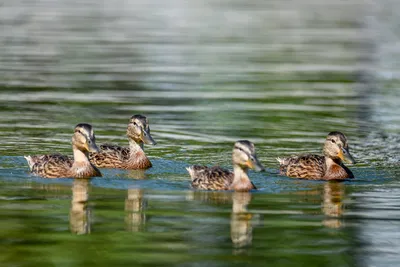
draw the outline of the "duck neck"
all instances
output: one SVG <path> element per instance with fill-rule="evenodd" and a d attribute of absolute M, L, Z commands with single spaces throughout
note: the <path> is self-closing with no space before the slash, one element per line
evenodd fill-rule
<path fill-rule="evenodd" d="M 230 189 L 237 191 L 248 191 L 254 188 L 254 187 L 247 174 L 247 168 L 244 168 L 238 165 L 234 164 L 233 169 L 234 167 L 234 172 L 233 170 L 234 176 L 233 181 L 231 185 Z"/>
<path fill-rule="evenodd" d="M 143 152 L 144 154 L 143 146 L 143 142 L 141 141 L 136 141 L 132 139 L 129 139 L 129 143 L 130 153 L 132 155 L 137 155 L 138 152 Z"/>
<path fill-rule="evenodd" d="M 350 170 L 343 165 L 341 160 L 339 159 L 334 159 L 327 157 L 325 157 L 326 168 L 325 179 L 331 179 L 329 180 L 339 179 L 352 178 L 354 177 Z"/>
<path fill-rule="evenodd" d="M 85 153 L 78 149 L 79 148 L 73 147 L 74 162 L 81 163 L 90 163 L 88 157 L 88 153 Z"/>
<path fill-rule="evenodd" d="M 341 159 L 334 154 L 330 152 L 330 151 L 326 145 L 325 145 L 323 149 L 323 154 L 325 157 L 327 163 L 328 165 L 328 162 L 331 164 L 337 163 L 335 164 L 341 165 L 342 161 Z"/>
<path fill-rule="evenodd" d="M 234 170 L 234 178 L 233 183 L 238 182 L 239 182 L 243 179 L 249 179 L 247 173 L 247 169 L 245 169 L 238 165 L 235 165 L 233 166 Z"/>
<path fill-rule="evenodd" d="M 334 165 L 342 165 L 342 162 L 340 158 L 332 158 L 328 156 L 325 155 L 325 161 L 328 168 Z"/>
<path fill-rule="evenodd" d="M 143 148 L 143 143 L 141 140 L 137 141 L 130 139 L 129 142 L 130 155 L 127 164 L 127 168 L 144 169 L 150 168 L 152 165 L 151 163 L 145 154 Z"/>
<path fill-rule="evenodd" d="M 75 146 L 73 147 L 74 161 L 70 171 L 70 176 L 72 177 L 81 178 L 97 176 L 101 176 L 100 172 L 96 167 L 92 165 L 88 158 L 88 152 L 83 152 L 76 147 Z"/>

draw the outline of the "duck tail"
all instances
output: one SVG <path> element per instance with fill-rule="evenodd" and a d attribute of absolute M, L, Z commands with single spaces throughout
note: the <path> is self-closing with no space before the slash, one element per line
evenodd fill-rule
<path fill-rule="evenodd" d="M 276 159 L 279 163 L 281 165 L 286 165 L 287 163 L 287 162 L 286 158 L 282 158 L 278 157 Z"/>
<path fill-rule="evenodd" d="M 25 160 L 26 159 L 29 166 L 30 170 L 32 170 L 32 166 L 33 166 L 35 162 L 34 162 L 32 157 L 28 155 L 29 156 L 24 156 Z"/>
<path fill-rule="evenodd" d="M 191 177 L 192 181 L 194 178 L 194 170 L 193 166 L 189 166 L 191 167 L 186 167 L 186 169 Z"/>

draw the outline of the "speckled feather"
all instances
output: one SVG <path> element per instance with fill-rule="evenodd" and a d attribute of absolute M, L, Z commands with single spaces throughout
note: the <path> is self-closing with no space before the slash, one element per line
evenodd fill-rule
<path fill-rule="evenodd" d="M 301 156 L 296 156 L 285 158 L 280 161 L 280 173 L 287 176 L 292 177 L 314 179 L 319 179 L 316 177 L 323 177 L 326 171 L 325 157 L 317 155 L 299 155 Z"/>
<path fill-rule="evenodd" d="M 205 166 L 193 165 L 187 169 L 192 179 L 192 184 L 191 182 L 192 187 L 196 189 L 209 190 L 229 190 L 229 186 L 232 184 L 234 176 L 233 172 L 222 168 L 218 166 L 210 167 Z"/>
<path fill-rule="evenodd" d="M 290 157 L 281 159 L 282 158 L 277 158 L 280 165 L 280 173 L 289 177 L 316 180 L 341 180 L 351 178 L 355 178 L 353 174 L 343 163 L 343 161 L 355 164 L 354 158 L 350 155 L 347 137 L 342 132 L 336 131 L 331 131 L 326 138 L 323 147 L 323 156 L 311 154 Z"/>
<path fill-rule="evenodd" d="M 73 169 L 74 161 L 70 157 L 59 154 L 51 154 L 49 155 L 43 155 L 29 156 L 25 158 L 27 159 L 32 173 L 46 178 L 56 178 L 67 177 L 84 178 L 88 177 L 101 176 L 100 171 L 89 163 L 78 166 L 79 170 Z"/>
<path fill-rule="evenodd" d="M 196 189 L 205 190 L 230 190 L 234 179 L 234 173 L 230 171 L 217 166 L 210 167 L 197 165 L 192 166 L 187 168 L 192 180 L 191 184 L 192 188 Z M 257 189 L 251 181 L 252 188 L 250 188 L 247 190 Z"/>
<path fill-rule="evenodd" d="M 98 167 L 103 168 L 139 169 L 146 169 L 152 167 L 152 164 L 143 151 L 143 145 L 148 144 L 155 145 L 156 143 L 153 139 L 150 133 L 150 129 L 148 120 L 145 116 L 138 114 L 131 116 L 129 121 L 126 133 L 129 141 L 129 147 L 122 147 L 117 145 L 105 144 L 100 146 L 101 150 L 96 153 L 90 153 L 89 158 L 92 163 Z"/>
<path fill-rule="evenodd" d="M 105 144 L 100 146 L 101 151 L 98 153 L 90 153 L 89 158 L 92 163 L 96 166 L 100 168 L 111 168 L 134 169 L 146 169 L 152 167 L 152 164 L 143 151 L 138 151 L 133 155 L 131 155 L 130 147 L 122 147 L 115 145 Z"/>
<path fill-rule="evenodd" d="M 351 178 L 355 178 L 353 174 L 347 167 L 342 164 L 334 164 L 329 171 L 326 165 L 326 160 L 325 156 L 309 154 L 310 155 L 303 155 L 290 157 L 278 160 L 280 163 L 280 171 L 281 175 L 285 175 L 289 177 L 299 178 L 313 180 L 339 180 Z"/>

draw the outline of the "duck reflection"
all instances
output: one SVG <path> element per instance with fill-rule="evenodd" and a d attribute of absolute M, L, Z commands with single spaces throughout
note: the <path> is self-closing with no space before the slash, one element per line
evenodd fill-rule
<path fill-rule="evenodd" d="M 234 254 L 244 253 L 248 247 L 252 244 L 252 237 L 253 227 L 255 222 L 254 218 L 258 219 L 257 214 L 248 213 L 247 207 L 250 203 L 252 198 L 252 194 L 248 192 L 204 191 L 189 191 L 186 199 L 190 201 L 196 200 L 197 201 L 206 202 L 215 205 L 221 205 L 232 204 L 232 207 L 230 223 L 230 235 L 234 250 Z"/>
<path fill-rule="evenodd" d="M 146 220 L 146 215 L 144 212 L 145 208 L 146 210 L 147 202 L 144 197 L 143 190 L 138 188 L 131 188 L 133 189 L 128 189 L 128 193 L 125 202 L 125 210 L 126 214 L 125 219 L 126 227 L 128 231 L 135 232 L 142 231 L 144 228 Z"/>
<path fill-rule="evenodd" d="M 186 196 L 186 200 L 191 201 L 198 201 L 207 203 L 220 205 L 223 204 L 230 204 L 232 201 L 231 193 L 228 191 L 188 191 L 188 193 Z"/>
<path fill-rule="evenodd" d="M 127 231 L 135 232 L 142 231 L 144 227 L 146 220 L 146 216 L 144 212 L 148 202 L 144 199 L 143 189 L 136 188 L 132 188 L 127 190 L 127 196 L 125 200 L 125 222 Z M 129 170 L 126 174 L 125 172 L 126 177 L 137 180 L 143 180 L 147 178 L 145 170 Z"/>
<path fill-rule="evenodd" d="M 253 216 L 247 211 L 247 207 L 251 200 L 253 196 L 248 192 L 232 192 L 232 211 L 230 224 L 231 228 L 231 238 L 234 248 L 243 248 L 251 245 L 252 241 L 252 233 L 253 229 L 251 220 Z"/>
<path fill-rule="evenodd" d="M 344 207 L 343 202 L 345 195 L 345 189 L 344 191 L 345 186 L 344 183 L 331 181 L 324 184 L 322 195 L 322 211 L 326 216 L 322 223 L 327 227 L 332 228 L 339 228 L 342 226 L 342 222 L 340 219 L 344 211 Z"/>
<path fill-rule="evenodd" d="M 146 175 L 145 170 L 128 170 L 124 175 L 128 178 L 139 180 L 143 180 L 147 178 Z"/>
<path fill-rule="evenodd" d="M 70 229 L 72 233 L 79 234 L 87 234 L 91 232 L 91 212 L 88 206 L 88 201 L 89 193 L 88 195 L 90 180 L 88 179 L 74 179 L 72 187 L 72 197 L 70 213 Z"/>
<path fill-rule="evenodd" d="M 342 227 L 342 222 L 341 217 L 344 212 L 344 207 L 343 203 L 345 196 L 345 186 L 342 182 L 334 181 L 327 181 L 322 184 L 318 184 L 315 189 L 311 190 L 301 191 L 294 193 L 294 195 L 299 195 L 303 196 L 301 201 L 307 203 L 311 203 L 314 205 L 321 205 L 321 210 L 317 212 L 311 212 L 307 211 L 306 214 L 311 214 L 318 215 L 322 212 L 325 216 L 322 222 L 323 225 L 330 228 L 338 228 Z"/>

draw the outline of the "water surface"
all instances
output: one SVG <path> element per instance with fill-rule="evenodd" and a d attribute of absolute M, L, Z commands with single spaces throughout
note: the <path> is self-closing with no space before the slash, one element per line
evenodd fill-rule
<path fill-rule="evenodd" d="M 239 1 L 204 1 L 196 3 L 177 1 L 88 1 L 5 1 L 0 10 L 1 31 L 0 70 L 0 221 L 2 250 L 0 260 L 2 266 L 144 266 L 148 265 L 183 266 L 266 266 L 397 266 L 399 260 L 399 140 L 399 62 L 396 1 L 385 1 L 379 6 L 359 1 L 339 3 L 296 1 L 257 1 L 245 4 Z M 30 175 L 23 155 L 59 152 L 70 155 L 72 130 L 78 122 L 93 124 L 98 143 L 127 144 L 125 133 L 128 120 L 134 113 L 148 116 L 156 146 L 144 146 L 154 168 L 144 171 L 103 170 L 103 177 L 89 180 L 59 179 L 44 179 Z M 343 131 L 349 137 L 351 151 L 358 163 L 351 168 L 357 179 L 340 183 L 296 180 L 278 176 L 276 157 L 305 152 L 320 153 L 325 136 L 332 130 Z M 250 172 L 251 179 L 260 190 L 248 193 L 218 192 L 196 192 L 189 188 L 189 175 L 184 168 L 192 164 L 220 165 L 230 169 L 232 144 L 238 139 L 248 139 L 255 143 L 259 158 L 268 169 L 263 173 Z"/>

